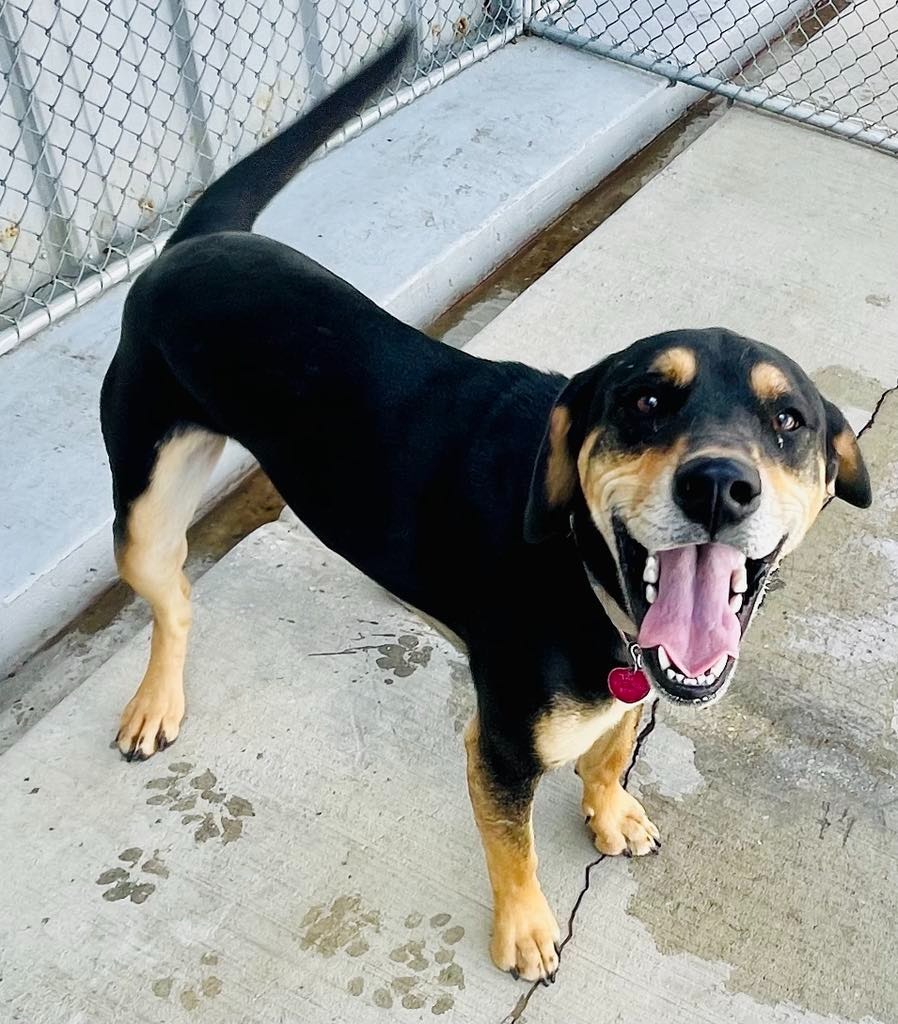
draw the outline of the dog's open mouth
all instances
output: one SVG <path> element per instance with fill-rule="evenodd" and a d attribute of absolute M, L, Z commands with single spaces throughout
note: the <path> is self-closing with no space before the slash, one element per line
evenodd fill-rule
<path fill-rule="evenodd" d="M 707 702 L 719 694 L 731 677 L 738 657 L 741 640 L 761 599 L 782 543 L 764 559 L 751 559 L 730 545 L 709 542 L 650 552 L 636 542 L 621 522 L 614 522 L 623 586 L 632 619 L 639 626 L 637 641 L 642 651 L 644 668 L 657 689 L 678 702 Z"/>

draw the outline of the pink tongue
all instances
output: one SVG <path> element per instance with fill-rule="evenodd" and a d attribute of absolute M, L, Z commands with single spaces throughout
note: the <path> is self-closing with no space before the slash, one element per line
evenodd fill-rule
<path fill-rule="evenodd" d="M 743 556 L 733 548 L 720 543 L 707 543 L 658 552 L 659 576 L 656 601 L 649 607 L 637 639 L 643 649 L 663 645 L 674 667 L 693 678 L 708 671 L 725 653 L 736 658 L 741 637 L 740 624 L 729 606 L 731 574 L 743 563 Z"/>

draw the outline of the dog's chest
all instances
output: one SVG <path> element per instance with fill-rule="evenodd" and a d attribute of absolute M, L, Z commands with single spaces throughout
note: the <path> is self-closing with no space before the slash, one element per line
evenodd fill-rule
<path fill-rule="evenodd" d="M 577 759 L 583 754 L 603 735 L 618 724 L 624 716 L 634 706 L 612 699 L 597 705 L 586 705 L 566 701 L 558 704 L 540 719 L 534 731 L 536 751 L 545 769 L 552 769 Z"/>

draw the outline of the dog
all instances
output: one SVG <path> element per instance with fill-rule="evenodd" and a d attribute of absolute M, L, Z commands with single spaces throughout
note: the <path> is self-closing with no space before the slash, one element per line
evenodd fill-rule
<path fill-rule="evenodd" d="M 518 363 L 489 361 L 446 346 L 394 318 L 326 269 L 283 244 L 250 233 L 256 216 L 321 144 L 386 84 L 407 54 L 407 35 L 309 113 L 227 172 L 195 202 L 157 260 L 135 280 L 125 304 L 121 339 L 101 389 L 101 421 L 113 479 L 115 552 L 121 577 L 152 606 L 154 625 L 147 673 L 122 715 L 116 743 L 127 760 L 144 759 L 176 740 L 184 712 L 183 668 L 190 617 L 186 531 L 227 436 L 248 448 L 298 517 L 327 545 L 396 596 L 449 628 L 467 647 L 478 709 L 465 734 L 468 786 L 493 892 L 492 958 L 497 967 L 531 981 L 555 979 L 560 932 L 537 879 L 530 811 L 541 774 L 573 760 L 583 786 L 583 806 L 599 852 L 637 856 L 658 851 L 659 831 L 619 781 L 633 750 L 642 703 L 650 691 L 682 704 L 701 706 L 721 696 L 733 677 L 741 642 L 775 568 L 799 543 L 832 495 L 863 508 L 871 503 L 870 481 L 853 431 L 795 362 L 771 347 L 722 329 L 675 330 L 639 341 L 569 379 Z"/>

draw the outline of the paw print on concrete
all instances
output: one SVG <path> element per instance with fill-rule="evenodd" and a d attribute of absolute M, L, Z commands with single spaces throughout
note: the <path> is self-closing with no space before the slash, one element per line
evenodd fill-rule
<path fill-rule="evenodd" d="M 215 974 L 202 970 L 199 979 L 191 984 L 177 983 L 174 976 L 159 978 L 152 982 L 151 989 L 156 998 L 169 1001 L 173 991 L 178 990 L 177 998 L 184 1010 L 193 1011 L 200 1009 L 204 1001 L 214 999 L 222 990 L 222 982 Z M 219 961 L 219 955 L 213 952 L 207 952 L 201 956 L 199 962 L 202 968 L 214 967 Z"/>
<path fill-rule="evenodd" d="M 243 833 L 244 818 L 254 816 L 254 810 L 250 801 L 241 796 L 228 793 L 220 787 L 216 776 L 209 768 L 192 777 L 195 766 L 188 762 L 175 762 L 168 765 L 168 775 L 149 780 L 146 784 L 147 789 L 156 791 L 145 802 L 152 806 L 163 806 L 171 813 L 180 813 L 183 825 L 195 825 L 194 838 L 199 845 L 211 839 L 220 839 L 223 846 L 240 838 Z"/>
<path fill-rule="evenodd" d="M 381 656 L 376 661 L 377 666 L 388 671 L 392 671 L 395 678 L 405 678 L 410 676 L 420 667 L 428 666 L 431 657 L 433 648 L 429 645 L 420 646 L 419 637 L 410 634 L 398 636 L 398 642 L 378 645 L 377 650 Z M 390 683 L 391 679 L 384 682 Z"/>
<path fill-rule="evenodd" d="M 109 887 L 102 894 L 103 899 L 112 902 L 129 899 L 133 904 L 143 904 L 156 889 L 156 882 L 141 880 L 141 875 L 150 875 L 156 878 L 167 878 L 170 873 L 157 849 L 139 865 L 144 851 L 140 848 L 132 847 L 120 852 L 118 859 L 129 867 L 118 866 L 104 870 L 96 880 L 97 885 Z"/>
<path fill-rule="evenodd" d="M 376 650 L 380 656 L 376 661 L 377 666 L 393 673 L 395 678 L 405 678 L 412 675 L 419 668 L 429 664 L 433 649 L 429 644 L 421 645 L 418 637 L 412 634 L 403 634 L 398 637 L 396 643 L 378 643 L 347 647 L 341 650 L 313 652 L 308 656 L 315 657 L 330 657 L 357 654 Z M 395 680 L 391 678 L 385 678 L 384 682 L 390 686 Z M 361 634 L 356 639 L 361 640 L 366 638 Z M 379 634 L 392 637 L 395 634 Z"/>
<path fill-rule="evenodd" d="M 455 946 L 464 936 L 465 932 L 462 926 L 453 923 L 449 913 L 434 914 L 426 922 L 423 914 L 415 912 L 408 915 L 403 924 L 413 935 L 392 949 L 388 954 L 396 972 L 386 987 L 379 977 L 376 986 L 370 987 L 369 997 L 374 1006 L 387 1010 L 399 1007 L 409 1010 L 420 1010 L 429 1007 L 432 1014 L 439 1016 L 453 1009 L 455 1004 L 455 994 L 465 988 L 464 970 L 455 960 L 456 955 Z M 347 990 L 352 996 L 363 997 L 366 991 L 366 979 L 360 975 L 348 981 Z"/>
<path fill-rule="evenodd" d="M 476 703 L 474 687 L 468 665 L 460 661 L 450 660 L 449 665 L 450 692 L 446 699 L 445 706 L 447 714 L 452 722 L 454 732 L 457 736 L 462 734 L 466 725 L 474 714 Z"/>
<path fill-rule="evenodd" d="M 359 895 L 350 894 L 336 897 L 329 906 L 320 905 L 311 907 L 302 919 L 300 945 L 303 950 L 311 950 L 325 957 L 331 957 L 341 950 L 351 957 L 360 957 L 369 950 L 368 932 L 379 932 L 382 917 L 379 912 L 365 908 Z"/>
<path fill-rule="evenodd" d="M 11 705 L 11 709 L 16 726 L 20 726 L 28 723 L 30 715 L 35 711 L 35 707 L 30 705 L 26 706 L 25 702 L 23 698 L 17 698 Z"/>

